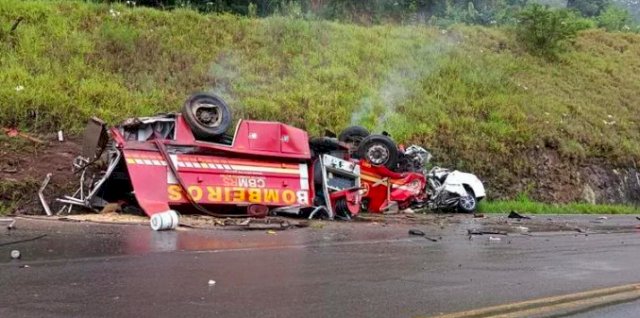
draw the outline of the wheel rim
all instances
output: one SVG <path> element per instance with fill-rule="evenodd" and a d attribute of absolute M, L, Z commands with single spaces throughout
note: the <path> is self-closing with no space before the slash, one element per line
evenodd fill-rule
<path fill-rule="evenodd" d="M 192 112 L 198 121 L 203 125 L 209 127 L 215 127 L 219 126 L 222 121 L 222 116 L 219 105 L 217 105 L 206 103 L 196 103 L 192 108 Z"/>
<path fill-rule="evenodd" d="M 369 161 L 373 164 L 377 165 L 381 165 L 387 162 L 389 158 L 389 152 L 387 148 L 382 145 L 378 144 L 376 144 L 372 146 L 367 150 L 367 157 Z"/>
<path fill-rule="evenodd" d="M 466 196 L 461 198 L 460 199 L 460 206 L 464 209 L 470 211 L 474 209 L 476 204 L 475 198 L 472 196 Z"/>

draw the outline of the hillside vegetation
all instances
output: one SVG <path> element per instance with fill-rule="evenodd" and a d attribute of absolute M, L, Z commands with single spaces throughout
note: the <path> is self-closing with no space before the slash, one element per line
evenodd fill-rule
<path fill-rule="evenodd" d="M 362 124 L 375 131 L 388 130 L 397 141 L 419 143 L 433 150 L 439 163 L 471 170 L 488 180 L 494 195 L 513 196 L 525 186 L 509 187 L 512 182 L 528 175 L 535 166 L 535 148 L 558 152 L 563 160 L 577 162 L 598 158 L 613 164 L 633 166 L 640 157 L 640 34 L 612 33 L 594 29 L 580 32 L 572 48 L 553 61 L 529 55 L 507 28 L 456 26 L 443 30 L 428 27 L 383 25 L 370 27 L 279 17 L 256 19 L 226 15 L 205 15 L 187 10 L 164 11 L 64 1 L 33 1 L 5 0 L 0 3 L 0 125 L 41 132 L 81 130 L 88 117 L 95 115 L 113 124 L 126 117 L 178 110 L 188 94 L 203 89 L 223 95 L 239 117 L 283 121 L 319 134 L 326 128 L 337 131 L 351 124 Z M 20 16 L 25 19 L 11 33 L 10 28 Z"/>

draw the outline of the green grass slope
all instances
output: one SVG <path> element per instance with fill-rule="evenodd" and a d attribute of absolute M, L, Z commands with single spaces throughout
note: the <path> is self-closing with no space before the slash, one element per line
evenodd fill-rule
<path fill-rule="evenodd" d="M 615 164 L 630 165 L 640 159 L 640 35 L 589 30 L 580 34 L 573 49 L 552 63 L 526 54 L 506 29 L 457 26 L 447 31 L 415 26 L 386 26 L 364 27 L 328 22 L 281 18 L 253 19 L 224 15 L 203 15 L 190 11 L 165 12 L 142 8 L 133 9 L 66 1 L 31 1 L 5 0 L 0 3 L 0 126 L 14 125 L 33 131 L 79 131 L 92 114 L 114 123 L 126 117 L 178 110 L 188 93 L 207 89 L 222 95 L 234 109 L 236 116 L 287 122 L 316 134 L 327 128 L 337 131 L 351 124 L 362 124 L 376 131 L 387 130 L 399 141 L 421 143 L 433 149 L 441 163 L 472 170 L 491 182 L 491 187 L 510 195 L 508 183 L 527 175 L 534 166 L 531 149 L 556 150 L 565 160 L 578 161 L 599 158 Z M 8 30 L 19 16 L 25 18 L 13 33 Z"/>

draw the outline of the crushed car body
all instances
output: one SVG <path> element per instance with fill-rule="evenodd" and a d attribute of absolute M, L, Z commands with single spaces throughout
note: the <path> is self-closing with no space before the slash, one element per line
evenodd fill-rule
<path fill-rule="evenodd" d="M 371 134 L 365 128 L 358 126 L 353 126 L 345 129 L 338 138 L 350 147 L 351 156 L 359 161 L 362 168 L 362 177 L 364 190 L 363 201 L 363 208 L 373 213 L 382 213 L 415 206 L 419 207 L 426 206 L 432 210 L 452 210 L 469 213 L 474 212 L 477 207 L 477 203 L 486 196 L 484 186 L 477 176 L 455 170 L 454 171 L 436 166 L 427 171 L 427 166 L 433 156 L 429 151 L 417 145 L 413 145 L 405 149 L 394 142 L 386 132 L 379 134 Z"/>

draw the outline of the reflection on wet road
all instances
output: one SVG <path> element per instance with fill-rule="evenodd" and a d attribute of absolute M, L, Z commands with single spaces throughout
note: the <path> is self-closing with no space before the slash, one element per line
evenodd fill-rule
<path fill-rule="evenodd" d="M 32 242 L 0 247 L 0 280 L 0 288 L 11 291 L 0 298 L 0 317 L 28 316 L 79 317 L 141 316 L 306 317 L 347 316 L 386 317 L 406 317 L 456 311 L 640 281 L 638 269 L 640 238 L 636 232 L 585 235 L 572 233 L 500 236 L 500 240 L 491 240 L 488 235 L 469 237 L 466 233 L 468 222 L 426 226 L 386 225 L 371 223 L 328 223 L 324 225 L 269 234 L 265 231 L 212 231 L 192 230 L 169 232 L 154 232 L 143 226 L 120 226 L 19 220 L 16 231 L 0 232 L 0 243 L 47 233 L 46 237 Z M 406 234 L 409 228 L 418 228 L 439 241 L 435 242 Z M 22 260 L 11 260 L 7 254 L 16 247 L 24 254 Z"/>

